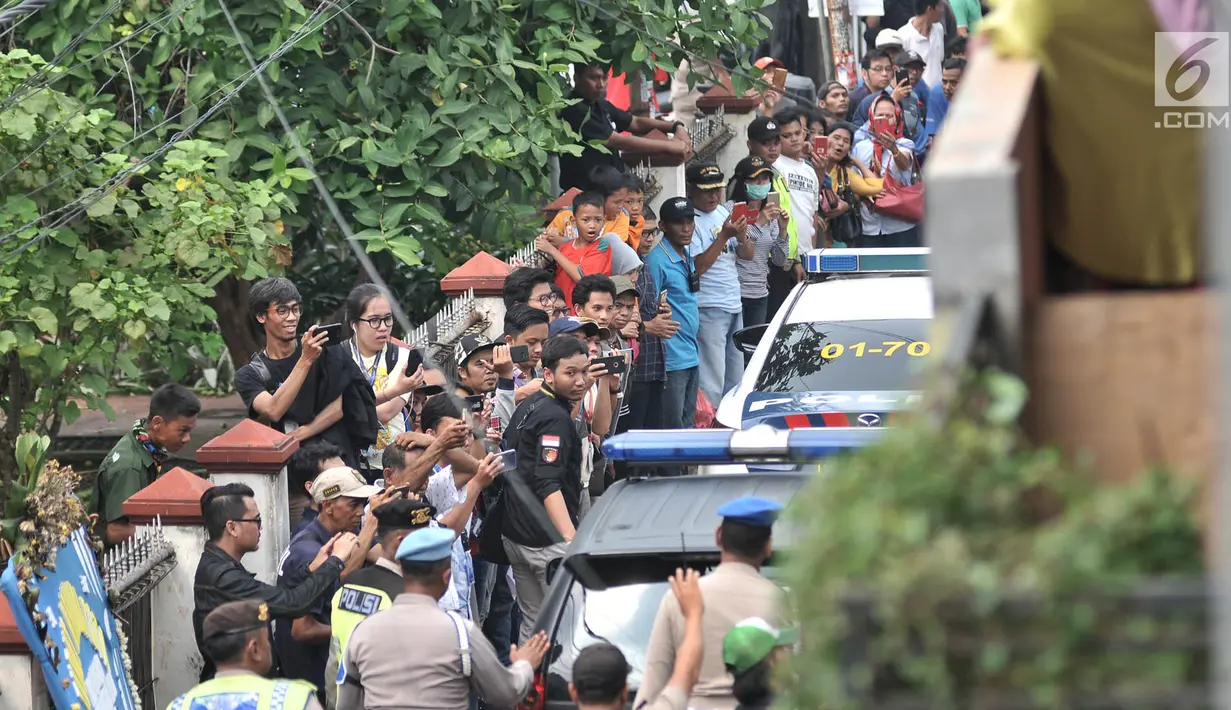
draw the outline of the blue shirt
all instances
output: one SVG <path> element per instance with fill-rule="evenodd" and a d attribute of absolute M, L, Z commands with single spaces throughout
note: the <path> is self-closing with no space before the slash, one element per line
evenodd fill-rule
<path fill-rule="evenodd" d="M 698 296 L 698 307 L 719 309 L 728 313 L 738 313 L 742 311 L 741 292 L 735 252 L 738 242 L 733 238 L 728 238 L 725 250 L 700 278 L 700 292 Z M 732 211 L 726 205 L 720 205 L 710 213 L 695 211 L 695 230 L 688 250 L 693 259 L 712 245 Z"/>
<path fill-rule="evenodd" d="M 930 92 L 927 107 L 927 113 L 926 136 L 929 138 L 938 134 L 945 119 L 950 105 L 950 100 L 945 97 L 943 90 Z"/>
<path fill-rule="evenodd" d="M 291 627 L 293 619 L 280 619 L 275 620 L 274 630 L 275 649 L 282 666 L 282 674 L 285 678 L 306 680 L 322 688 L 324 680 L 324 673 L 330 643 L 308 644 L 294 640 L 291 635 Z M 323 547 L 333 537 L 318 519 L 314 518 L 293 537 L 280 563 L 276 586 L 285 589 L 294 588 L 310 575 L 308 567 Z M 311 613 L 324 624 L 330 624 L 330 604 L 333 594 L 333 590 L 321 596 Z"/>
<path fill-rule="evenodd" d="M 646 266 L 653 277 L 656 291 L 666 290 L 668 303 L 672 311 L 672 319 L 681 326 L 676 334 L 665 341 L 666 357 L 666 371 L 671 372 L 697 367 L 699 362 L 698 347 L 699 318 L 697 296 L 688 289 L 689 275 L 692 271 L 692 259 L 680 255 L 664 236 L 654 246 L 646 259 Z"/>

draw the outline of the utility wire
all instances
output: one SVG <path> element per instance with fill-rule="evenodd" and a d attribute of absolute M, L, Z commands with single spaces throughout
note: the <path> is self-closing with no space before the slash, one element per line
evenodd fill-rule
<path fill-rule="evenodd" d="M 6 25 L 25 15 L 32 14 L 51 4 L 52 0 L 24 0 L 15 6 L 0 11 L 0 26 Z"/>
<path fill-rule="evenodd" d="M 372 282 L 389 291 L 388 286 L 359 242 L 315 169 L 313 160 L 302 144 L 263 76 L 263 67 L 258 68 L 224 0 L 217 0 L 238 43 L 257 76 L 267 102 L 273 109 L 284 132 L 291 142 L 299 160 L 313 175 L 312 181 L 332 217 L 344 235 L 349 246 Z M 544 533 L 557 542 L 563 542 L 562 538 L 542 506 L 529 506 L 529 510 Z M 511 493 L 524 500 L 534 500 L 534 494 L 520 477 L 514 475 L 501 478 L 512 487 Z M 396 299 L 390 299 L 390 305 L 396 320 L 406 333 L 412 332 L 408 318 Z"/>
<path fill-rule="evenodd" d="M 129 58 L 124 56 L 122 66 L 118 69 L 98 88 L 90 99 L 86 101 L 75 111 L 46 136 L 42 142 L 14 164 L 10 169 L 0 176 L 0 183 L 36 154 L 54 138 L 67 128 L 72 119 L 90 109 L 92 104 L 115 79 L 119 74 L 127 69 Z M 163 29 L 158 29 L 131 56 L 135 57 L 140 54 L 162 33 Z M 137 98 L 135 94 L 129 98 L 135 103 Z M 134 123 L 134 132 L 137 127 Z"/>
<path fill-rule="evenodd" d="M 285 54 L 300 40 L 318 28 L 312 28 L 312 22 L 323 14 L 323 6 L 314 11 L 302 27 L 282 44 L 237 86 L 198 118 L 193 124 L 178 132 L 168 141 L 148 156 L 127 168 L 118 172 L 103 184 L 74 201 L 9 232 L 0 238 L 0 244 L 7 243 L 28 229 L 38 226 L 46 220 L 59 214 L 64 215 L 1 259 L 0 264 L 7 263 L 25 250 L 83 213 L 143 168 L 167 152 L 177 143 L 188 136 L 197 128 L 216 114 L 262 70 Z M 354 0 L 350 0 L 347 5 L 353 4 Z"/>

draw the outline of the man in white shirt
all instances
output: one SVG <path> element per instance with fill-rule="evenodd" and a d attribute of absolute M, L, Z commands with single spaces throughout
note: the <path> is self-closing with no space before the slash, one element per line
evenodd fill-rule
<path fill-rule="evenodd" d="M 796 111 L 785 111 L 775 116 L 774 120 L 778 124 L 781 138 L 781 154 L 772 166 L 786 181 L 790 194 L 789 212 L 791 222 L 795 224 L 798 233 L 796 252 L 787 256 L 793 261 L 796 281 L 802 280 L 804 275 L 799 256 L 814 248 L 815 218 L 819 203 L 820 180 L 812 166 L 803 160 L 806 137 L 802 114 Z"/>
<path fill-rule="evenodd" d="M 904 50 L 916 52 L 927 63 L 922 78 L 929 87 L 939 86 L 945 54 L 945 30 L 941 21 L 944 15 L 940 0 L 915 0 L 915 16 L 899 30 Z"/>

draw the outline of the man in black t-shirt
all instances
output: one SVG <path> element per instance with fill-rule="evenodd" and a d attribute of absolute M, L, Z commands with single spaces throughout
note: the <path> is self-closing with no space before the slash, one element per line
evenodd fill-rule
<path fill-rule="evenodd" d="M 320 435 L 341 420 L 343 412 L 341 396 L 331 402 L 316 401 L 321 370 L 317 363 L 329 341 L 328 335 L 311 327 L 300 339 L 298 329 L 301 312 L 300 295 L 294 284 L 285 278 L 265 278 L 250 287 L 248 302 L 250 314 L 264 331 L 265 348 L 235 372 L 235 385 L 248 410 L 248 416 L 290 435 L 302 443 Z M 341 442 L 335 442 L 343 451 L 343 459 L 352 467 L 359 462 L 350 460 L 357 455 Z"/>
<path fill-rule="evenodd" d="M 590 173 L 597 165 L 608 165 L 623 171 L 624 165 L 619 156 L 619 150 L 664 151 L 683 156 L 687 160 L 692 151 L 691 139 L 683 122 L 673 122 L 634 115 L 615 106 L 606 100 L 608 67 L 597 65 L 574 65 L 575 85 L 572 97 L 581 100 L 562 110 L 561 116 L 580 136 L 583 143 L 594 141 L 604 142 L 610 153 L 604 153 L 586 144 L 580 156 L 559 153 L 560 171 L 560 187 L 562 191 L 577 187 L 584 191 L 593 189 L 590 180 Z M 642 134 L 655 129 L 674 136 L 674 140 L 662 141 L 623 134 L 626 130 L 634 134 Z"/>

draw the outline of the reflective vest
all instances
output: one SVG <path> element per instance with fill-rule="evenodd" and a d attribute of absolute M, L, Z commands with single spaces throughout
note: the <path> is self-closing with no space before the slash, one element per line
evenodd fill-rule
<path fill-rule="evenodd" d="M 347 644 L 354 630 L 359 623 L 376 612 L 389 608 L 392 604 L 393 600 L 386 592 L 378 588 L 353 584 L 345 584 L 333 596 L 331 604 L 332 609 L 331 622 L 332 635 L 331 642 L 331 652 L 336 662 L 340 665 Z"/>
<path fill-rule="evenodd" d="M 314 696 L 316 690 L 310 683 L 281 679 L 268 679 L 254 674 L 227 675 L 204 682 L 170 703 L 167 710 L 206 710 L 214 708 L 225 708 L 239 710 L 303 710 Z"/>
<path fill-rule="evenodd" d="M 780 208 L 789 214 L 791 201 L 789 188 L 784 177 L 775 171 L 771 185 L 773 191 L 778 192 Z M 797 222 L 792 216 L 787 225 L 788 239 L 788 260 L 799 260 L 798 251 L 798 231 Z"/>

